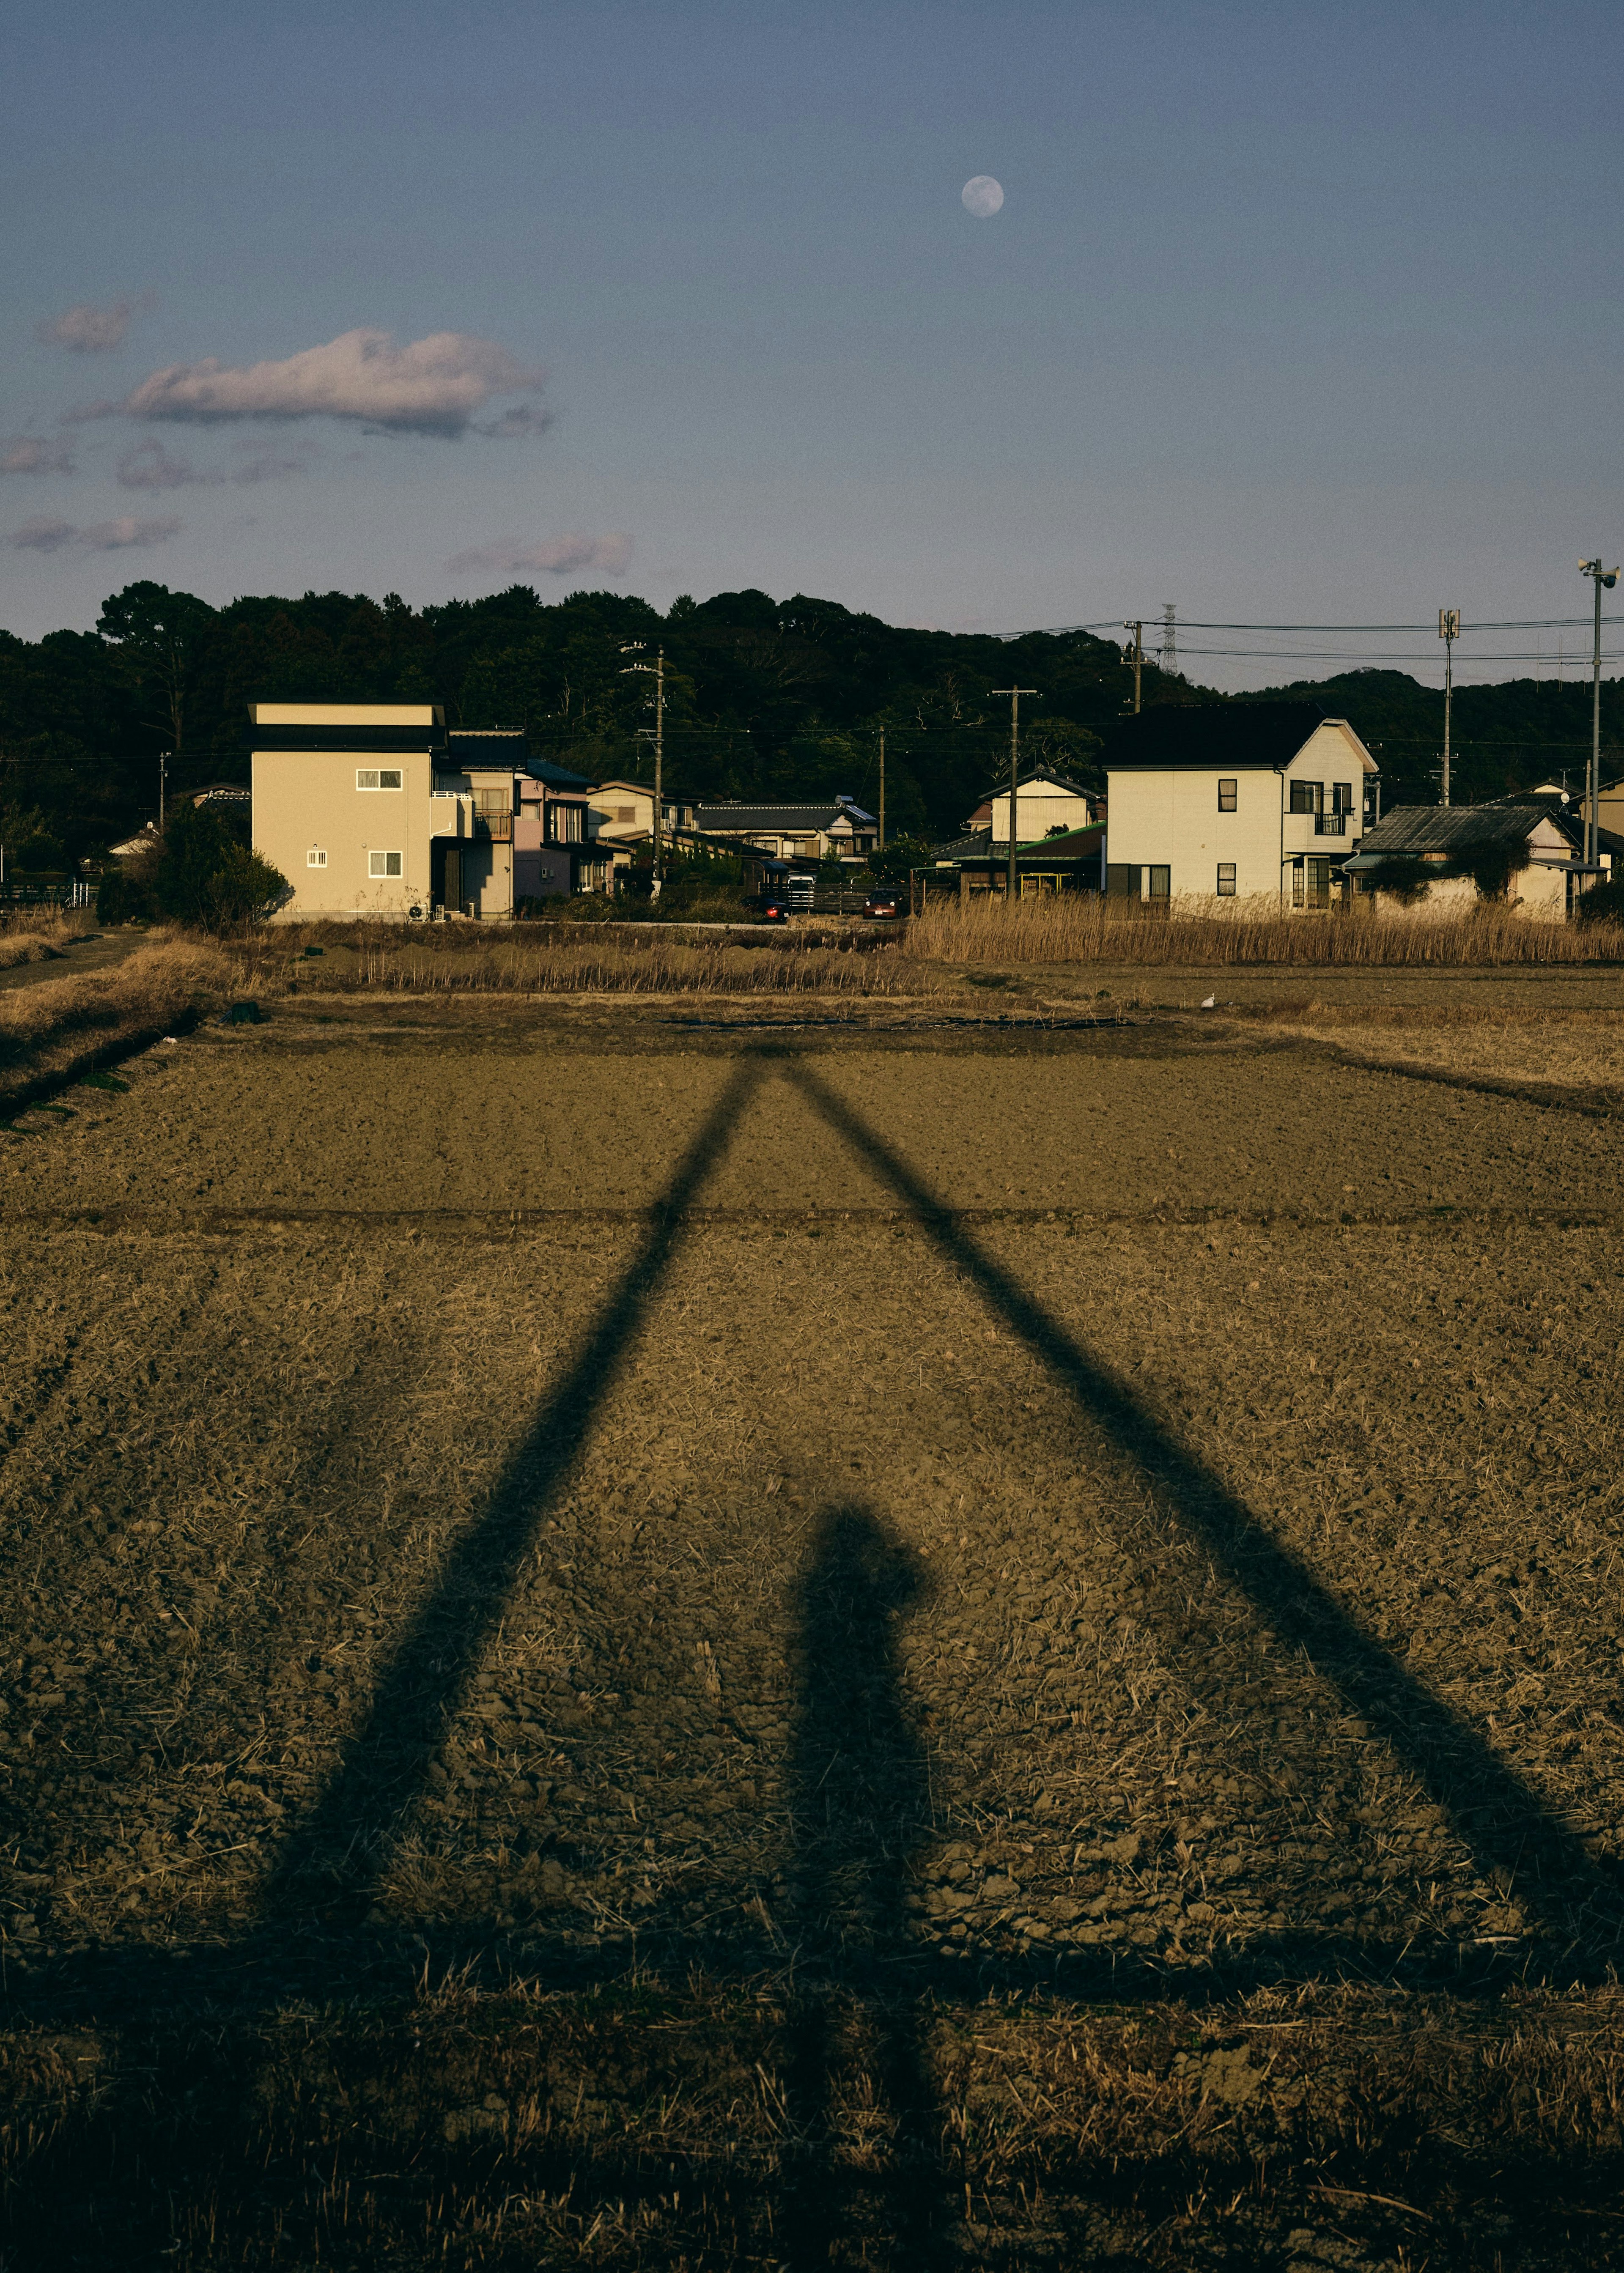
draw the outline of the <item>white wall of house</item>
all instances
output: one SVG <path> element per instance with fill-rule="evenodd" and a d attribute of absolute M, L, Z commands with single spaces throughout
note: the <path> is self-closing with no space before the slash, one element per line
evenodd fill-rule
<path fill-rule="evenodd" d="M 1108 862 L 1112 865 L 1169 867 L 1171 896 L 1210 898 L 1220 892 L 1220 868 L 1233 866 L 1236 899 L 1290 897 L 1288 870 L 1294 858 L 1342 859 L 1357 849 L 1363 826 L 1364 777 L 1377 769 L 1350 728 L 1328 721 L 1317 729 L 1282 775 L 1272 768 L 1111 768 L 1108 776 Z M 1292 813 L 1292 784 L 1320 796 L 1317 811 Z M 1341 834 L 1323 825 L 1336 806 L 1339 792 L 1348 817 Z M 1234 783 L 1234 810 L 1225 810 L 1225 783 Z M 1026 836 L 1025 799 L 1020 801 L 1021 833 Z"/>

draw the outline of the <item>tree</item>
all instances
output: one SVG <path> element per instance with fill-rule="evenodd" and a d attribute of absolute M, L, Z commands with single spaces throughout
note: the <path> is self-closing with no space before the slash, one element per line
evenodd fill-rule
<path fill-rule="evenodd" d="M 238 829 L 218 807 L 185 802 L 177 806 L 168 822 L 154 867 L 150 896 L 161 913 L 188 925 L 213 932 L 234 928 L 261 918 L 290 889 L 284 876 L 244 843 Z"/>
<path fill-rule="evenodd" d="M 122 668 L 141 694 L 152 722 L 168 735 L 171 750 L 178 756 L 184 749 L 187 701 L 195 679 L 204 637 L 214 619 L 214 611 L 199 598 L 145 580 L 128 586 L 103 604 L 97 627 L 102 637 L 115 646 Z"/>

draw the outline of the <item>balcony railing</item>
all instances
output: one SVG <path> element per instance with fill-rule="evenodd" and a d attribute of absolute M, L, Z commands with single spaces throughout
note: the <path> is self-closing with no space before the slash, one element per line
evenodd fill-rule
<path fill-rule="evenodd" d="M 513 834 L 513 817 L 510 812 L 509 813 L 476 814 L 474 820 L 475 835 L 500 842 L 511 842 Z"/>
<path fill-rule="evenodd" d="M 1318 836 L 1343 836 L 1348 834 L 1349 815 L 1343 812 L 1322 813 L 1315 815 L 1314 833 Z"/>

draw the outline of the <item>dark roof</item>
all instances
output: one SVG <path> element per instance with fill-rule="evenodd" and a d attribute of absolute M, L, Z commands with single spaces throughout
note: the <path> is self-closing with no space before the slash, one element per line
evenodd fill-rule
<path fill-rule="evenodd" d="M 1360 859 L 1393 854 L 1416 856 L 1426 852 L 1458 853 L 1477 848 L 1522 842 L 1543 820 L 1552 820 L 1569 843 L 1575 833 L 1572 817 L 1555 810 L 1546 801 L 1530 800 L 1464 806 L 1404 806 L 1393 808 L 1363 838 L 1359 850 Z"/>
<path fill-rule="evenodd" d="M 748 830 L 823 831 L 842 817 L 859 823 L 872 823 L 876 818 L 846 799 L 838 799 L 814 804 L 787 804 L 701 803 L 695 806 L 695 827 L 702 831 Z"/>
<path fill-rule="evenodd" d="M 530 757 L 522 769 L 548 787 L 562 791 L 581 792 L 591 790 L 596 786 L 589 778 L 545 761 Z"/>
<path fill-rule="evenodd" d="M 990 850 L 990 829 L 971 831 L 955 839 L 936 845 L 933 849 L 932 858 L 939 862 L 978 857 Z"/>
<path fill-rule="evenodd" d="M 1275 769 L 1288 765 L 1322 724 L 1332 723 L 1320 707 L 1305 703 L 1237 703 L 1184 707 L 1159 706 L 1119 721 L 1107 739 L 1102 761 L 1108 769 L 1130 768 Z"/>
<path fill-rule="evenodd" d="M 1095 794 L 1048 765 L 1036 765 L 1030 771 L 1023 770 L 1018 777 L 1018 789 L 1045 782 L 1079 797 L 1088 797 Z M 1008 794 L 1009 784 L 1007 776 L 981 793 L 981 803 Z"/>

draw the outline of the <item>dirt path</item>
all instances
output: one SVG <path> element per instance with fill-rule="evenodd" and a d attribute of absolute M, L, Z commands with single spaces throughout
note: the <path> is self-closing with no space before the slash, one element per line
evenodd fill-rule
<path fill-rule="evenodd" d="M 1190 2184 L 1332 2141 L 1344 2187 L 1163 2210 L 1074 2168 L 1058 2246 L 1076 2262 L 1255 2262 L 1266 2232 L 1281 2263 L 1381 2265 L 1446 2207 L 1423 2152 L 1347 2115 L 1348 2050 L 1277 2066 L 1241 2024 L 1283 2022 L 1355 1979 L 1385 2017 L 1471 2014 L 1594 1982 L 1598 2029 L 1624 1921 L 1619 1350 L 1624 1339 L 1618 1127 L 1170 1022 L 1069 1034 L 740 1033 L 458 1005 L 291 1016 L 155 1052 L 0 1150 L 8 1707 L 0 1752 L 15 1831 L 3 1894 L 8 1990 L 41 2043 L 94 2042 L 177 1990 L 257 2018 L 466 1958 L 488 1981 L 776 1983 L 952 2014 L 1141 2011 L 1144 2087 L 1225 2114 Z M 941 2127 L 952 2059 L 921 2048 L 917 2017 L 865 2038 L 884 2123 Z M 1485 2250 L 1517 2204 L 1488 2183 L 1448 2211 Z M 1553 2148 L 1508 2117 L 1493 2152 L 1546 2172 Z M 1039 2247 L 1004 2164 L 997 2218 Z M 1548 2225 L 1539 2263 L 1593 2262 Z M 1588 2137 L 1575 2201 L 1616 2148 Z"/>
<path fill-rule="evenodd" d="M 142 934 L 132 931 L 104 934 L 93 933 L 64 941 L 46 956 L 0 970 L 0 989 L 11 989 L 65 976 L 113 968 L 142 943 Z"/>

